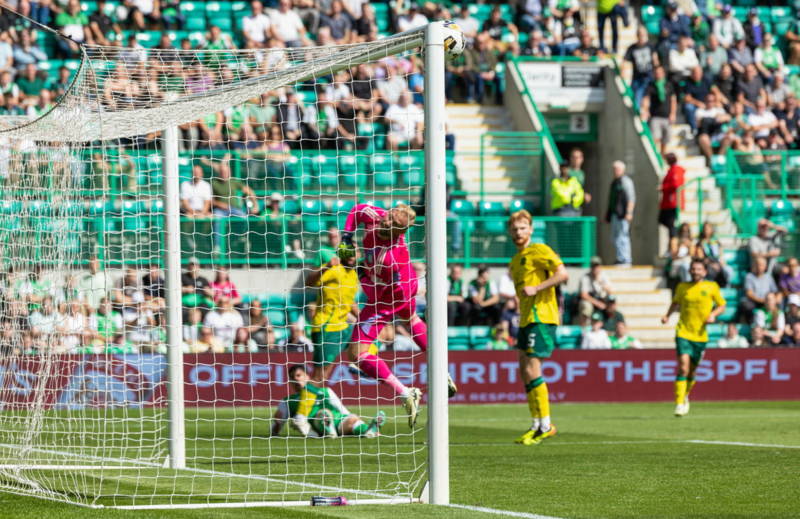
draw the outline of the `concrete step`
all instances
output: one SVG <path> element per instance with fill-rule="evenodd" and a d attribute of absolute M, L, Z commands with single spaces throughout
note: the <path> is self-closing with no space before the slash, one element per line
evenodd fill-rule
<path fill-rule="evenodd" d="M 663 289 L 648 291 L 620 291 L 618 290 L 614 292 L 621 309 L 629 305 L 635 306 L 644 303 L 661 304 L 668 305 L 671 300 L 671 291 Z"/>
<path fill-rule="evenodd" d="M 666 283 L 660 278 L 651 277 L 653 278 L 618 279 L 612 282 L 612 291 L 633 292 L 648 292 L 660 288 L 666 288 Z"/>
<path fill-rule="evenodd" d="M 651 322 L 658 322 L 661 316 L 663 316 L 667 308 L 662 303 L 639 303 L 635 305 L 625 305 L 626 310 L 623 314 L 627 320 L 629 316 L 632 317 L 645 318 L 651 320 Z M 617 305 L 620 309 L 624 307 Z"/>
<path fill-rule="evenodd" d="M 466 115 L 499 116 L 508 114 L 507 110 L 504 106 L 484 105 L 469 103 L 449 103 L 446 108 L 446 113 L 456 115 Z"/>
<path fill-rule="evenodd" d="M 674 341 L 675 334 L 675 330 L 674 326 L 653 327 L 637 327 L 629 326 L 628 329 L 630 334 L 637 338 L 644 343 L 653 341 L 654 342 L 665 344 L 672 340 Z"/>
<path fill-rule="evenodd" d="M 667 307 L 663 307 L 658 315 L 648 316 L 641 316 L 624 313 L 625 321 L 629 328 L 634 328 L 642 330 L 648 330 L 655 329 L 660 331 L 664 329 L 671 329 L 674 335 L 674 325 L 661 325 L 660 320 L 666 311 Z"/>
<path fill-rule="evenodd" d="M 620 281 L 638 279 L 650 279 L 659 275 L 656 269 L 651 266 L 633 266 L 629 267 L 603 266 L 602 271 L 610 281 L 612 284 Z"/>

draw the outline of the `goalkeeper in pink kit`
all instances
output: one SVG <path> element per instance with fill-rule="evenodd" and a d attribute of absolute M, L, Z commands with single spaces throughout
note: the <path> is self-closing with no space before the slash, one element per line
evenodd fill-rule
<path fill-rule="evenodd" d="M 418 282 L 405 239 L 405 233 L 414 223 L 417 214 L 406 204 L 400 204 L 388 211 L 368 204 L 359 204 L 352 209 L 347 218 L 338 252 L 341 258 L 355 253 L 352 235 L 361 224 L 365 229 L 362 246 L 363 259 L 360 280 L 368 301 L 359 314 L 349 347 L 350 358 L 364 374 L 390 385 L 395 391 L 409 414 L 409 426 L 414 427 L 422 393 L 418 388 L 407 387 L 398 380 L 386 363 L 370 349 L 384 327 L 397 319 L 408 324 L 414 341 L 423 351 L 427 350 L 427 325 L 416 313 L 415 297 L 418 289 Z M 455 392 L 455 386 L 449 381 L 451 394 Z"/>

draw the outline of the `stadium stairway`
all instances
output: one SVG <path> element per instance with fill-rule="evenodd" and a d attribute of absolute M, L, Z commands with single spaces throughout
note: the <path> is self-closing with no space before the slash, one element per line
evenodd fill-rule
<path fill-rule="evenodd" d="M 616 297 L 618 310 L 623 314 L 630 334 L 641 341 L 645 348 L 661 348 L 674 347 L 674 322 L 670 325 L 661 325 L 660 318 L 666 312 L 671 300 L 671 294 L 662 275 L 661 268 L 649 266 L 617 267 L 609 266 L 602 269 L 611 284 L 613 293 Z"/>
<path fill-rule="evenodd" d="M 698 223 L 708 221 L 715 225 L 717 234 L 724 248 L 729 249 L 737 247 L 734 237 L 738 232 L 729 210 L 724 207 L 723 196 L 701 154 L 688 124 L 674 124 L 672 128 L 672 135 L 667 149 L 678 156 L 678 164 L 685 168 L 686 172 L 685 179 L 687 186 L 685 190 L 685 208 L 680 215 L 680 222 L 688 222 L 691 226 L 693 235 L 697 236 L 699 232 Z M 698 199 L 703 196 L 702 215 L 698 214 Z M 699 190 L 697 183 L 699 178 L 704 179 L 699 182 Z M 695 185 L 687 185 L 692 181 Z"/>
<path fill-rule="evenodd" d="M 506 132 L 515 130 L 510 114 L 504 106 L 449 103 L 447 107 L 448 131 L 454 134 L 456 151 L 455 160 L 459 175 L 462 189 L 476 195 L 469 197 L 472 201 L 479 201 L 478 194 L 481 190 L 481 137 L 490 132 Z M 486 193 L 485 200 L 509 202 L 512 191 L 524 191 L 529 184 L 528 163 L 531 157 L 499 156 L 495 154 L 496 148 L 492 143 L 491 135 L 484 137 L 484 189 Z"/>

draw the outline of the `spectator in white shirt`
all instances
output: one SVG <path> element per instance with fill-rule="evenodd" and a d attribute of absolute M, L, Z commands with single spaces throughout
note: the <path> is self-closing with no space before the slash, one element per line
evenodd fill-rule
<path fill-rule="evenodd" d="M 407 91 L 401 94 L 397 104 L 390 105 L 387 110 L 384 116 L 390 127 L 390 131 L 387 137 L 387 147 L 392 150 L 397 150 L 402 144 L 407 143 L 410 148 L 415 149 L 421 149 L 423 142 L 423 135 L 424 113 L 419 107 L 410 102 L 410 95 Z"/>
<path fill-rule="evenodd" d="M 669 57 L 669 66 L 671 81 L 677 82 L 688 77 L 693 69 L 699 65 L 699 61 L 696 53 L 692 47 L 692 40 L 688 37 L 684 36 L 679 38 L 677 48 L 670 50 Z"/>
<path fill-rule="evenodd" d="M 471 15 L 467 4 L 462 4 L 459 16 L 453 20 L 458 25 L 466 39 L 468 43 L 471 43 L 477 35 L 480 28 L 480 23 L 476 18 Z"/>
<path fill-rule="evenodd" d="M 306 29 L 299 15 L 291 9 L 291 0 L 280 0 L 279 7 L 270 14 L 271 32 L 273 37 L 283 42 L 286 47 L 298 47 L 309 44 L 306 34 Z"/>
<path fill-rule="evenodd" d="M 592 314 L 591 329 L 583 334 L 581 345 L 581 349 L 611 349 L 611 342 L 607 332 L 603 328 L 603 320 L 602 315 L 598 312 Z"/>
<path fill-rule="evenodd" d="M 427 17 L 423 14 L 419 12 L 418 5 L 415 3 L 411 3 L 407 12 L 399 16 L 397 20 L 397 27 L 399 32 L 403 32 L 426 25 L 428 21 Z"/>
<path fill-rule="evenodd" d="M 749 346 L 748 340 L 739 334 L 738 328 L 736 323 L 731 322 L 727 324 L 727 331 L 725 336 L 718 341 L 718 347 L 723 348 L 745 348 Z"/>
<path fill-rule="evenodd" d="M 220 306 L 208 313 L 204 320 L 204 325 L 210 327 L 216 337 L 220 339 L 224 346 L 228 348 L 232 347 L 237 330 L 244 326 L 243 318 L 239 312 L 234 308 L 232 301 L 228 298 L 222 298 L 220 301 Z"/>
<path fill-rule="evenodd" d="M 747 120 L 756 139 L 765 139 L 773 129 L 778 128 L 778 121 L 772 111 L 767 109 L 766 98 L 760 97 L 756 103 L 756 112 L 749 115 Z"/>
<path fill-rule="evenodd" d="M 271 23 L 270 19 L 263 11 L 262 1 L 256 0 L 251 1 L 251 14 L 242 18 L 242 31 L 246 41 L 255 43 L 261 46 L 269 39 Z"/>
<path fill-rule="evenodd" d="M 197 218 L 210 217 L 213 196 L 211 184 L 204 180 L 203 168 L 199 165 L 194 165 L 192 171 L 192 179 L 182 183 L 180 189 L 181 207 L 184 215 L 188 217 Z"/>
<path fill-rule="evenodd" d="M 717 38 L 720 44 L 727 49 L 737 40 L 745 36 L 744 30 L 740 21 L 733 16 L 731 6 L 726 4 L 722 10 L 720 17 L 713 21 L 713 33 Z"/>

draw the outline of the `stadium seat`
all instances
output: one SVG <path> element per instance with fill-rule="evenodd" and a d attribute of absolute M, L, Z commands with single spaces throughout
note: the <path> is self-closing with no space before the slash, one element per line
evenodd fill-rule
<path fill-rule="evenodd" d="M 455 215 L 460 216 L 473 216 L 476 214 L 475 207 L 470 201 L 462 199 L 452 199 L 450 205 L 450 209 Z"/>
<path fill-rule="evenodd" d="M 664 8 L 652 5 L 647 5 L 642 7 L 641 14 L 642 20 L 647 29 L 649 34 L 656 35 L 659 33 L 659 26 L 660 20 L 663 16 L 663 9 Z"/>
<path fill-rule="evenodd" d="M 556 344 L 559 349 L 575 349 L 579 348 L 582 336 L 582 330 L 580 326 L 565 325 L 567 326 L 559 326 L 556 331 Z"/>
<path fill-rule="evenodd" d="M 794 17 L 791 7 L 771 7 L 771 20 L 773 23 L 784 22 L 792 22 Z"/>
<path fill-rule="evenodd" d="M 394 172 L 394 165 L 391 154 L 381 153 L 375 153 L 370 158 L 370 169 L 372 173 L 385 172 Z"/>
<path fill-rule="evenodd" d="M 473 349 L 484 349 L 485 346 L 491 338 L 492 328 L 488 326 L 473 326 L 469 328 L 470 344 Z"/>
<path fill-rule="evenodd" d="M 520 210 L 526 210 L 533 214 L 535 211 L 535 205 L 532 201 L 526 200 L 516 199 L 512 200 L 509 206 L 509 214 Z"/>
<path fill-rule="evenodd" d="M 181 1 L 181 13 L 185 16 L 186 20 L 184 27 L 186 31 L 204 31 L 207 29 L 205 9 L 202 2 L 196 1 Z"/>
<path fill-rule="evenodd" d="M 368 170 L 366 157 L 353 154 L 347 154 L 339 157 L 338 161 L 339 165 L 339 170 L 343 185 L 350 187 L 362 187 L 364 184 L 364 180 Z"/>
<path fill-rule="evenodd" d="M 455 327 L 448 327 L 448 349 L 459 351 L 468 350 L 470 346 L 470 333 L 468 327 Z"/>
<path fill-rule="evenodd" d="M 230 32 L 233 28 L 233 22 L 231 16 L 231 4 L 227 1 L 221 2 L 217 1 L 207 2 L 205 8 L 205 15 L 208 24 L 217 26 L 223 31 Z"/>

